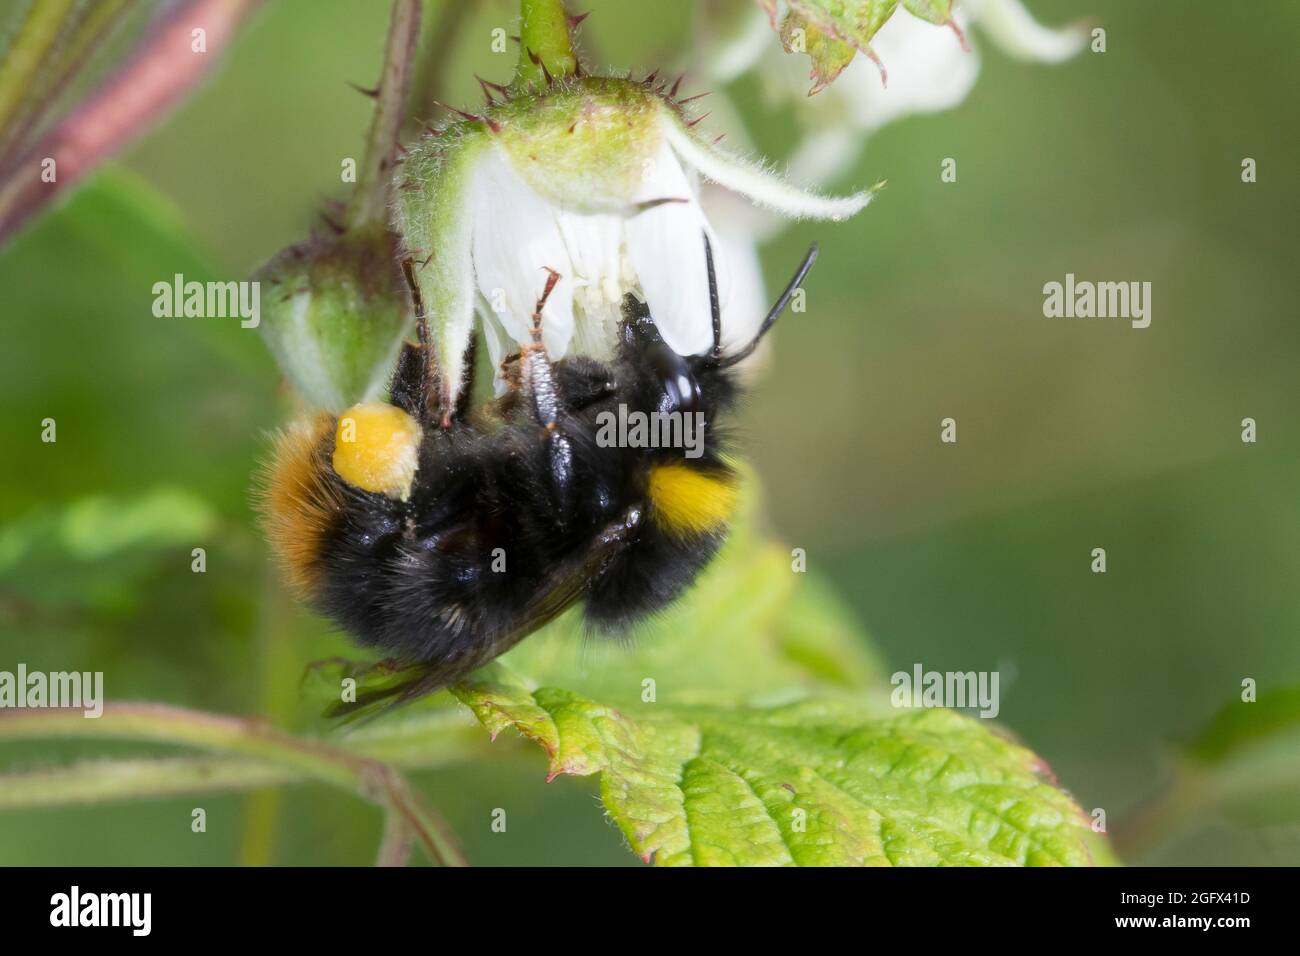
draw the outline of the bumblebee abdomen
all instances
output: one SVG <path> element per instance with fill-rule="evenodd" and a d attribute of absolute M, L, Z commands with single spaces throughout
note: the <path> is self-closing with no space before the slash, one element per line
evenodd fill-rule
<path fill-rule="evenodd" d="M 264 527 L 272 548 L 292 588 L 301 598 L 314 599 L 319 592 L 326 546 L 342 514 L 343 494 L 333 474 L 330 459 L 334 418 L 322 412 L 313 418 L 295 423 L 277 436 L 273 458 L 268 467 L 258 503 Z"/>

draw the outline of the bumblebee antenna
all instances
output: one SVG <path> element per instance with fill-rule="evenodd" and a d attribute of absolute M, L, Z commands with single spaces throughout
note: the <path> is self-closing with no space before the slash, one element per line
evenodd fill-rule
<path fill-rule="evenodd" d="M 812 243 L 798 269 L 765 318 L 753 339 L 740 351 L 716 362 L 718 368 L 728 368 L 742 361 L 752 354 L 763 337 L 787 307 L 795 292 L 801 285 L 816 260 L 819 250 L 817 244 Z"/>
<path fill-rule="evenodd" d="M 721 358 L 722 353 L 721 342 L 721 314 L 715 268 L 711 245 L 707 231 L 704 231 L 704 241 L 710 302 L 713 342 L 713 346 L 710 355 L 710 360 L 716 364 Z"/>

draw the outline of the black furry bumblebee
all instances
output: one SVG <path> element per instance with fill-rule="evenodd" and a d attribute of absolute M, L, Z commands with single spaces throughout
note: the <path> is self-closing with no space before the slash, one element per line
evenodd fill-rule
<path fill-rule="evenodd" d="M 323 413 L 280 436 L 263 498 L 266 528 L 291 582 L 303 597 L 366 645 L 389 653 L 407 676 L 356 702 L 358 708 L 436 690 L 483 666 L 580 600 L 587 622 L 597 630 L 619 631 L 673 601 L 713 557 L 725 535 L 735 496 L 736 475 L 726 462 L 716 421 L 732 407 L 739 391 L 733 367 L 747 356 L 783 311 L 816 259 L 814 245 L 748 345 L 735 354 L 722 355 L 720 314 L 711 248 L 705 236 L 714 347 L 704 355 L 680 356 L 663 342 L 644 303 L 627 295 L 618 351 L 609 363 L 575 355 L 552 362 L 541 343 L 541 311 L 559 276 L 550 271 L 533 315 L 532 340 L 502 364 L 511 388 L 481 409 L 440 409 L 423 305 L 412 281 L 419 343 L 405 343 L 390 388 L 390 403 L 356 405 L 337 418 Z M 699 414 L 704 438 L 694 458 L 673 447 L 608 447 L 597 439 L 598 420 L 621 406 L 633 412 Z"/>

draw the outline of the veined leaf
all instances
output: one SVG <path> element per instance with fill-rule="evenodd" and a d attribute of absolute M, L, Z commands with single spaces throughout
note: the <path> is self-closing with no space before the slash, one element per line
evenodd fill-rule
<path fill-rule="evenodd" d="M 512 726 L 547 750 L 550 774 L 601 775 L 601 799 L 636 853 L 661 865 L 1085 865 L 1111 856 L 1076 805 L 1051 781 L 1042 760 L 975 719 L 944 710 L 902 710 L 891 707 L 884 672 L 852 618 L 815 576 L 794 571 L 790 552 L 755 533 L 756 483 L 747 475 L 735 531 L 722 552 L 691 590 L 626 644 L 583 635 L 580 615 L 566 615 L 451 691 L 495 735 Z M 395 676 L 383 667 L 359 676 L 358 699 Z M 337 696 L 338 680 L 321 681 Z"/>
<path fill-rule="evenodd" d="M 945 710 L 896 710 L 831 693 L 774 706 L 721 707 L 657 705 L 634 719 L 612 707 L 555 687 L 530 689 L 499 664 L 453 690 L 494 735 L 511 726 L 540 744 L 548 754 L 550 775 L 600 773 L 602 802 L 636 854 L 659 865 L 1090 865 L 1093 861 L 1089 822 L 1068 797 L 1048 780 L 1043 763 L 1027 750 L 984 729 L 976 720 Z"/>
<path fill-rule="evenodd" d="M 886 75 L 885 66 L 877 59 L 870 44 L 875 35 L 895 13 L 900 5 L 910 14 L 937 25 L 952 24 L 952 0 L 787 0 L 788 12 L 777 26 L 778 0 L 755 0 L 766 11 L 787 52 L 808 54 L 812 62 L 811 78 L 815 81 L 808 95 L 813 95 L 832 83 L 858 51 L 869 57 L 880 67 L 883 81 Z"/>

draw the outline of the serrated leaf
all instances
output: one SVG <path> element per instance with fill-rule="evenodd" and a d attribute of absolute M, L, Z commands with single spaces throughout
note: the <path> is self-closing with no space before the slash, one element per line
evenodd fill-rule
<path fill-rule="evenodd" d="M 752 477 L 746 477 L 737 526 L 728 544 L 692 589 L 626 644 L 584 635 L 580 615 L 567 615 L 452 690 L 494 736 L 511 727 L 545 748 L 550 774 L 599 775 L 603 804 L 638 855 L 662 865 L 933 865 L 1086 864 L 1111 857 L 1075 804 L 1047 778 L 1045 765 L 1029 751 L 998 736 L 989 724 L 944 710 L 892 709 L 883 672 L 856 624 L 815 576 L 793 570 L 791 552 L 754 534 L 756 499 Z M 358 701 L 395 678 L 391 669 L 358 675 Z M 339 682 L 326 680 L 335 700 Z"/>
<path fill-rule="evenodd" d="M 810 78 L 814 80 L 814 85 L 809 91 L 809 96 L 815 95 L 836 79 L 842 70 L 848 66 L 857 52 L 857 47 L 821 30 L 811 21 L 800 13 L 793 11 L 786 16 L 781 26 L 780 37 L 784 49 L 789 53 L 806 53 L 812 62 Z"/>
<path fill-rule="evenodd" d="M 568 690 L 545 686 L 532 690 L 498 664 L 453 691 L 494 735 L 512 727 L 545 748 L 550 774 L 600 775 L 601 800 L 636 854 L 661 865 L 1091 865 L 1091 831 L 1080 809 L 1047 779 L 1044 764 L 1029 751 L 988 731 L 975 720 L 947 710 L 897 710 L 840 695 L 825 694 L 775 706 L 720 707 L 659 705 L 635 718 Z"/>
<path fill-rule="evenodd" d="M 903 7 L 913 15 L 937 25 L 943 25 L 952 21 L 952 0 L 902 0 Z"/>
<path fill-rule="evenodd" d="M 870 42 L 901 5 L 910 14 L 937 25 L 952 24 L 952 0 L 788 0 L 788 11 L 777 31 L 786 52 L 807 54 L 813 63 L 810 76 L 815 82 L 808 95 L 814 95 L 833 82 L 859 51 L 880 66 L 883 82 L 886 76 L 885 69 L 872 50 Z M 768 13 L 775 29 L 777 6 L 775 0 L 756 0 Z"/>

